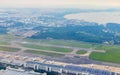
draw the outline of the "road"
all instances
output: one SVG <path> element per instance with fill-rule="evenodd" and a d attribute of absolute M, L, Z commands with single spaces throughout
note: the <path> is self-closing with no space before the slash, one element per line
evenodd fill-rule
<path fill-rule="evenodd" d="M 22 55 L 30 57 L 41 57 L 46 59 L 49 60 L 59 61 L 64 62 L 70 63 L 81 64 L 92 64 L 90 63 L 95 64 L 100 64 L 105 65 L 118 66 L 118 64 L 110 63 L 103 62 L 99 61 L 95 61 L 90 59 L 89 58 L 90 53 L 94 51 L 99 52 L 106 52 L 103 50 L 96 50 L 81 48 L 74 47 L 64 46 L 53 45 L 43 44 L 37 44 L 37 43 L 34 45 L 49 46 L 56 47 L 67 48 L 71 48 L 73 51 L 69 53 L 65 53 L 52 51 L 48 50 L 44 50 L 44 52 L 50 52 L 62 54 L 65 54 L 65 56 L 57 58 L 55 57 L 53 57 L 41 55 L 36 54 L 26 53 L 24 51 L 29 49 L 30 50 L 34 50 L 30 48 L 27 48 L 23 47 L 19 44 L 23 42 L 22 38 L 21 40 L 17 40 L 11 41 L 11 45 L 0 45 L 1 46 L 9 47 L 20 48 L 21 50 L 17 52 L 8 52 L 0 51 L 2 53 L 14 55 Z M 79 55 L 75 53 L 79 50 L 87 50 L 87 53 L 85 54 L 83 54 Z M 40 49 L 33 49 L 37 51 Z M 76 57 L 73 56 L 80 56 L 76 58 Z M 31 42 L 30 44 L 32 44 Z M 42 49 L 41 51 L 43 51 Z"/>
<path fill-rule="evenodd" d="M 70 57 L 79 56 L 83 56 L 90 57 L 88 56 L 92 53 L 90 52 L 101 52 L 105 53 L 105 51 L 103 50 L 99 50 L 89 49 L 83 48 L 73 47 L 67 46 L 53 45 L 47 44 L 33 43 L 28 43 L 28 44 L 42 46 L 55 47 L 63 48 L 67 48 L 72 49 L 72 52 L 66 53 L 53 51 L 51 50 L 47 50 L 33 49 L 37 51 L 50 52 L 54 53 L 65 54 L 63 55 Z M 22 43 L 23 43 L 22 39 L 17 40 L 11 41 L 11 45 L 0 45 L 6 47 L 21 48 L 19 49 L 22 49 L 15 53 L 18 54 L 24 53 L 25 50 L 34 50 L 31 48 L 27 48 L 20 45 Z M 76 54 L 77 50 L 78 52 L 80 50 L 85 50 L 88 52 L 84 54 Z"/>

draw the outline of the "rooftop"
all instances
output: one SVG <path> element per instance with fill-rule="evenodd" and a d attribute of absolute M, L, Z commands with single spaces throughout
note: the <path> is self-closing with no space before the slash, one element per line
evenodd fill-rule
<path fill-rule="evenodd" d="M 8 70 L 4 70 L 0 71 L 0 75 L 48 75 L 45 73 L 38 73 L 31 71 L 26 71 L 19 69 L 6 69 Z"/>

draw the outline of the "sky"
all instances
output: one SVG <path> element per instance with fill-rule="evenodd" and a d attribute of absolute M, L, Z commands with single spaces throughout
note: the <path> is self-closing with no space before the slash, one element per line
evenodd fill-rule
<path fill-rule="evenodd" d="M 3 7 L 6 8 L 12 7 L 13 8 L 21 7 L 24 8 L 78 8 L 89 9 L 94 9 L 92 8 L 97 9 L 99 8 L 100 9 L 118 8 L 120 8 L 120 0 L 0 0 L 0 7 L 3 8 Z"/>

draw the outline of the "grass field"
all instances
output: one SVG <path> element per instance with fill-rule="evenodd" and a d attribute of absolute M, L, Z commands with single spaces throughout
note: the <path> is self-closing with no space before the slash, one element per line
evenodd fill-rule
<path fill-rule="evenodd" d="M 84 54 L 88 52 L 84 50 L 80 50 L 75 53 L 77 54 Z"/>
<path fill-rule="evenodd" d="M 53 47 L 43 46 L 36 45 L 26 44 L 20 44 L 24 47 L 36 49 L 45 50 L 47 50 L 59 52 L 67 53 L 72 51 L 72 49 L 66 48 Z"/>
<path fill-rule="evenodd" d="M 62 54 L 55 53 L 49 52 L 39 51 L 31 50 L 27 50 L 24 52 L 29 53 L 37 54 L 49 56 L 58 57 L 65 56 Z"/>
<path fill-rule="evenodd" d="M 75 47 L 86 48 L 92 48 L 96 50 L 104 50 L 107 52 L 105 53 L 93 52 L 91 53 L 89 58 L 95 60 L 108 62 L 119 63 L 120 65 L 120 46 L 113 45 L 115 46 L 100 44 L 94 44 L 82 42 L 75 41 L 71 41 L 67 40 L 69 41 L 63 40 L 41 40 L 37 41 L 39 40 L 35 40 L 31 39 L 33 40 L 26 40 L 29 42 L 34 42 L 38 41 L 39 43 L 48 44 L 56 45 L 69 46 Z M 81 52 L 76 53 L 78 54 L 85 53 L 83 52 L 79 51 Z"/>
<path fill-rule="evenodd" d="M 12 52 L 16 52 L 20 50 L 19 48 L 7 47 L 0 46 L 0 51 L 5 51 Z"/>
<path fill-rule="evenodd" d="M 66 46 L 74 47 L 83 48 L 88 48 L 86 49 L 91 48 L 98 50 L 104 49 L 101 47 L 104 45 L 101 44 L 89 43 L 77 41 L 71 40 L 54 40 L 56 39 L 52 40 L 44 40 L 30 39 L 25 39 L 25 41 L 30 42 L 35 42 L 45 44 L 57 45 Z"/>
<path fill-rule="evenodd" d="M 5 41 L 0 41 L 0 45 L 10 45 L 10 43 Z"/>
<path fill-rule="evenodd" d="M 106 46 L 108 45 L 101 47 L 104 48 L 106 51 L 106 53 L 104 53 L 92 52 L 90 56 L 90 59 L 96 60 L 109 62 L 118 63 L 120 64 L 120 46 Z"/>
<path fill-rule="evenodd" d="M 88 48 L 92 48 L 98 50 L 106 50 L 106 53 L 93 52 L 91 53 L 89 58 L 95 60 L 108 62 L 119 63 L 120 65 L 120 46 L 113 45 L 115 46 L 100 44 L 94 44 L 82 42 L 75 41 L 65 40 L 37 40 L 29 39 L 25 39 L 25 41 L 27 41 L 31 43 L 33 42 L 35 43 L 50 44 L 54 45 L 69 46 L 73 47 Z M 22 46 L 29 48 L 44 50 L 49 50 L 59 52 L 67 53 L 73 51 L 70 49 L 66 48 L 50 47 L 42 46 L 34 45 L 26 44 L 22 44 Z M 11 43 L 9 42 L 18 38 L 18 37 L 11 35 L 0 35 L 0 45 L 8 45 Z M 26 52 L 38 54 L 40 54 L 52 56 L 60 56 L 63 54 L 59 54 L 40 51 L 29 50 L 29 51 L 27 50 Z M 20 50 L 19 48 L 6 47 L 0 46 L 0 51 L 16 52 Z M 83 54 L 87 52 L 81 51 L 79 51 L 75 54 Z"/>
<path fill-rule="evenodd" d="M 35 42 L 45 44 L 59 45 L 65 46 L 78 47 L 87 48 L 91 48 L 92 44 L 88 43 L 81 42 L 75 41 L 70 40 L 72 41 L 69 40 L 38 40 L 30 39 L 26 39 L 26 41 L 31 42 Z"/>
<path fill-rule="evenodd" d="M 0 35 L 0 40 L 2 40 L 3 42 L 3 40 L 7 41 L 14 40 L 20 38 L 17 36 L 15 36 L 11 34 L 2 34 L 4 35 Z"/>
<path fill-rule="evenodd" d="M 9 34 L 1 34 L 0 37 L 0 45 L 10 45 L 10 42 L 15 40 L 19 37 L 17 36 L 16 36 Z"/>

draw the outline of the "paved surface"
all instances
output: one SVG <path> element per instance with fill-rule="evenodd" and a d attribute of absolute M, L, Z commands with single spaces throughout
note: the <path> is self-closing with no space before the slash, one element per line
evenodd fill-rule
<path fill-rule="evenodd" d="M 29 48 L 22 47 L 22 46 L 18 44 L 22 42 L 22 40 L 14 40 L 16 41 L 12 41 L 11 44 L 12 45 L 0 45 L 3 46 L 12 47 L 16 48 L 20 48 L 21 50 L 17 52 L 8 52 L 0 51 L 2 53 L 4 53 L 14 55 L 21 55 L 31 57 L 41 57 L 46 59 L 49 60 L 59 61 L 64 62 L 70 63 L 81 64 L 99 64 L 106 65 L 110 66 L 108 65 L 113 66 L 117 66 L 118 68 L 118 64 L 103 62 L 91 60 L 89 58 L 90 53 L 94 51 L 99 52 L 106 52 L 103 50 L 95 50 L 82 48 L 72 47 L 66 46 L 62 46 L 50 45 L 46 44 L 48 45 L 44 44 L 37 44 L 36 42 L 36 45 L 47 46 L 57 47 L 66 48 L 71 48 L 73 51 L 69 53 L 65 53 L 52 51 L 48 50 L 50 51 L 46 50 L 43 51 L 47 52 L 51 52 L 56 53 L 65 54 L 65 56 L 57 58 L 55 57 L 41 55 L 28 53 L 24 53 L 25 50 L 30 49 L 28 50 L 33 50 L 33 49 Z M 85 54 L 83 54 L 79 55 L 75 53 L 79 50 L 87 50 L 87 53 Z M 40 49 L 34 49 L 35 50 L 38 51 Z"/>

